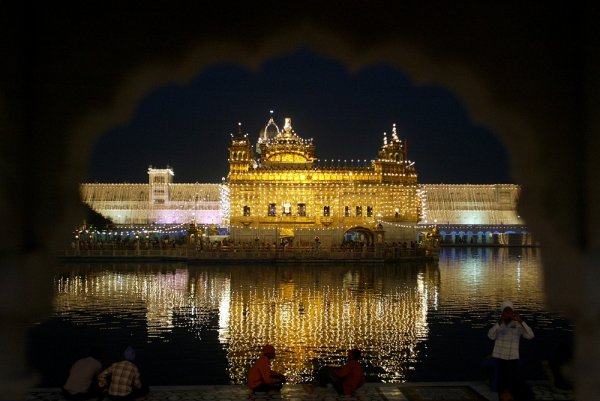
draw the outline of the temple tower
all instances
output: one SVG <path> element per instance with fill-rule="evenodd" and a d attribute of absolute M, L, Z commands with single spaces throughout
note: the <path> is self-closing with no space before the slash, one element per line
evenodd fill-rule
<path fill-rule="evenodd" d="M 389 142 L 386 133 L 384 133 L 383 144 L 379 150 L 377 159 L 374 162 L 375 171 L 380 174 L 382 178 L 382 182 L 411 183 L 416 183 L 417 175 L 414 167 L 414 162 L 408 161 L 407 148 L 407 144 L 399 139 L 396 130 L 396 124 L 393 124 L 392 131 L 392 137 Z"/>
<path fill-rule="evenodd" d="M 149 195 L 149 199 L 150 205 L 163 205 L 167 204 L 170 198 L 170 183 L 172 185 L 174 173 L 172 168 L 168 164 L 166 169 L 156 169 L 149 165 L 148 171 L 150 188 Z"/>
<path fill-rule="evenodd" d="M 235 135 L 231 133 L 231 141 L 229 151 L 230 177 L 236 174 L 248 172 L 251 166 L 255 164 L 253 149 L 247 134 L 242 134 L 241 123 L 238 123 L 238 133 Z"/>

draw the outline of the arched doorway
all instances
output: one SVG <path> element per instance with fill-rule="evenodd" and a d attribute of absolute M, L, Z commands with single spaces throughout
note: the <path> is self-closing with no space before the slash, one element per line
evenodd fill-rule
<path fill-rule="evenodd" d="M 281 228 L 279 232 L 279 244 L 277 245 L 284 245 L 282 246 L 290 245 L 292 244 L 295 236 L 294 230 L 290 228 Z"/>
<path fill-rule="evenodd" d="M 362 248 L 364 245 L 369 246 L 373 245 L 374 241 L 374 233 L 370 229 L 363 227 L 357 226 L 359 227 L 353 227 L 345 231 L 342 241 L 342 247 L 347 248 Z"/>

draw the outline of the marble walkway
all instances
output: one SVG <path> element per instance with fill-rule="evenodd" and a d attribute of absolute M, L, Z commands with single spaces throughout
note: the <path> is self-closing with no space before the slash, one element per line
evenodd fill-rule
<path fill-rule="evenodd" d="M 313 388 L 305 385 L 297 384 L 285 385 L 280 393 L 270 394 L 263 393 L 251 394 L 244 385 L 210 385 L 188 386 L 160 386 L 150 387 L 150 393 L 138 401 L 190 401 L 194 400 L 221 401 L 250 400 L 325 401 L 381 401 L 494 401 L 498 399 L 497 393 L 491 391 L 490 387 L 485 382 L 425 382 L 421 383 L 368 383 L 356 392 L 354 396 L 338 396 L 332 388 Z M 556 392 L 551 389 L 547 382 L 528 382 L 536 395 L 536 400 L 574 400 L 572 393 Z M 58 388 L 37 388 L 30 391 L 26 400 L 31 401 L 62 401 L 63 399 Z"/>

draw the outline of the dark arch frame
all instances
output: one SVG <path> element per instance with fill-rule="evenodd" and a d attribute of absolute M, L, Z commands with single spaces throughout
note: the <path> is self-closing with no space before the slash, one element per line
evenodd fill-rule
<path fill-rule="evenodd" d="M 68 4 L 38 4 L 31 8 L 18 5 L 2 25 L 9 43 L 0 103 L 3 137 L 10 146 L 3 147 L 5 191 L 1 191 L 5 226 L 16 228 L 3 240 L 2 276 L 20 285 L 5 286 L 3 316 L 7 329 L 1 341 L 7 352 L 0 380 L 0 398 L 17 399 L 33 379 L 27 372 L 22 338 L 27 322 L 38 319 L 50 310 L 50 294 L 46 287 L 55 263 L 55 251 L 64 244 L 66 234 L 84 215 L 78 196 L 78 185 L 84 179 L 91 147 L 101 133 L 128 120 L 138 101 L 153 88 L 166 83 L 187 81 L 201 69 L 218 62 L 233 61 L 254 68 L 266 59 L 305 45 L 326 56 L 335 57 L 353 70 L 370 63 L 385 62 L 402 69 L 418 82 L 433 82 L 446 86 L 465 101 L 472 119 L 486 124 L 502 136 L 512 157 L 512 174 L 523 187 L 520 212 L 545 248 L 543 255 L 548 305 L 569 314 L 590 329 L 579 335 L 580 357 L 584 367 L 578 376 L 578 399 L 594 399 L 598 359 L 584 356 L 596 354 L 595 342 L 600 332 L 599 304 L 595 302 L 598 286 L 585 281 L 600 265 L 596 232 L 600 226 L 600 183 L 587 172 L 598 170 L 598 105 L 590 96 L 600 87 L 595 49 L 597 26 L 585 4 L 539 7 L 535 4 L 521 4 L 517 13 L 510 4 L 442 5 L 434 14 L 427 4 L 366 6 L 334 2 L 320 4 L 318 13 L 307 5 L 259 8 L 254 4 L 235 6 L 223 13 L 222 3 L 202 3 L 200 8 L 185 9 L 181 4 L 153 5 L 117 12 L 109 7 L 97 8 L 93 14 Z M 252 14 L 283 24 L 258 24 L 247 15 Z M 157 21 L 169 35 L 155 35 Z M 566 19 L 579 22 L 576 30 L 563 23 Z M 456 15 L 461 17 L 460 29 L 456 29 Z M 343 5 L 345 18 L 339 18 L 339 10 Z M 111 30 L 93 29 L 100 24 Z"/>

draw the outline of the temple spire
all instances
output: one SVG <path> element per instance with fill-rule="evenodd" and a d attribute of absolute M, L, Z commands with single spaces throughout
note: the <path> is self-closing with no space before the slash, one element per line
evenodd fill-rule
<path fill-rule="evenodd" d="M 292 130 L 291 118 L 287 117 L 285 119 L 284 132 L 289 134 L 290 132 L 291 134 Z"/>
<path fill-rule="evenodd" d="M 385 131 L 383 134 L 383 142 L 384 146 L 387 146 L 388 142 L 387 138 L 387 134 Z"/>
<path fill-rule="evenodd" d="M 393 123 L 392 132 L 392 140 L 395 142 L 400 142 L 399 137 L 398 139 L 396 128 L 396 123 Z"/>

